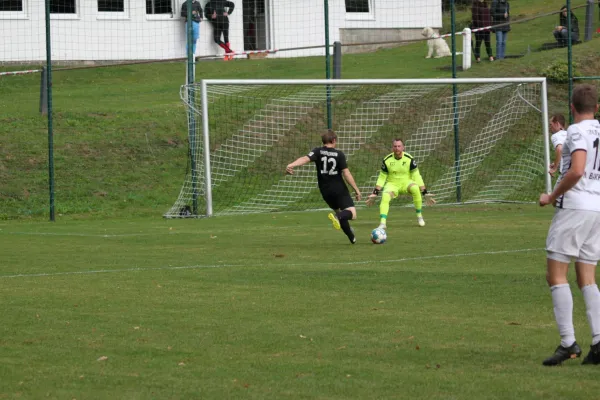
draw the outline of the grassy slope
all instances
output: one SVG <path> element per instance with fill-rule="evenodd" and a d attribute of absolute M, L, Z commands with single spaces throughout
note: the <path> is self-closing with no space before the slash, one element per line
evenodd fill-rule
<path fill-rule="evenodd" d="M 130 66 L 59 72 L 54 73 L 53 92 L 57 210 L 60 214 L 115 216 L 140 215 L 159 215 L 168 208 L 177 195 L 184 176 L 186 161 L 186 116 L 177 89 L 184 79 L 182 63 L 163 64 Z M 0 214 L 0 218 L 13 218 L 19 216 L 44 216 L 47 212 L 47 136 L 46 119 L 38 115 L 39 75 L 0 78 Z M 425 44 L 417 43 L 398 48 L 382 50 L 374 53 L 345 56 L 343 62 L 343 78 L 418 78 L 449 77 L 449 59 L 424 60 Z M 247 60 L 228 63 L 204 62 L 198 64 L 198 78 L 324 78 L 324 59 L 314 58 Z M 543 52 L 533 52 L 525 57 L 489 64 L 474 65 L 471 70 L 459 73 L 460 77 L 539 76 L 542 69 L 557 59 L 566 59 L 565 49 Z M 519 54 L 552 40 L 550 29 L 555 23 L 556 15 L 522 24 L 514 24 L 508 43 L 508 54 Z M 584 75 L 598 75 L 600 41 L 596 40 L 575 47 L 574 55 Z M 516 1 L 512 2 L 514 19 L 560 8 L 562 1 Z M 565 85 L 550 85 L 550 111 L 566 111 Z M 470 17 L 467 11 L 458 14 L 458 28 Z"/>

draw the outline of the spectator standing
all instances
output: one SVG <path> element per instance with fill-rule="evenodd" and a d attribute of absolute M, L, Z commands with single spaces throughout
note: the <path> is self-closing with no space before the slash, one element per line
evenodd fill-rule
<path fill-rule="evenodd" d="M 472 28 L 477 29 L 488 27 L 491 25 L 491 19 L 490 10 L 488 7 L 486 0 L 474 0 L 472 7 Z M 481 62 L 480 55 L 480 50 L 482 42 L 484 42 L 489 61 L 493 61 L 494 59 L 492 51 L 490 38 L 491 34 L 488 28 L 483 30 L 479 30 L 475 32 L 476 44 L 474 50 L 474 54 L 477 62 Z"/>
<path fill-rule="evenodd" d="M 493 25 L 503 25 L 492 29 L 496 35 L 496 57 L 501 60 L 505 58 L 505 53 L 507 37 L 508 32 L 511 30 L 509 22 L 510 22 L 510 6 L 508 0 L 497 0 L 492 6 L 490 12 Z"/>
<path fill-rule="evenodd" d="M 210 0 L 205 6 L 205 15 L 208 20 L 212 22 L 214 30 L 213 33 L 213 38 L 215 43 L 225 50 L 226 54 L 223 60 L 228 61 L 233 59 L 229 41 L 229 20 L 228 16 L 234 11 L 235 5 L 232 1 L 222 0 Z M 223 36 L 223 41 L 221 41 L 221 36 Z"/>
<path fill-rule="evenodd" d="M 196 43 L 199 38 L 200 32 L 200 25 L 202 18 L 202 8 L 200 4 L 197 0 L 191 0 L 192 18 L 192 54 L 195 55 L 196 49 Z M 181 9 L 181 16 L 186 23 L 186 39 L 188 36 L 188 30 L 187 19 L 188 15 L 187 4 L 187 0 L 183 2 Z"/>

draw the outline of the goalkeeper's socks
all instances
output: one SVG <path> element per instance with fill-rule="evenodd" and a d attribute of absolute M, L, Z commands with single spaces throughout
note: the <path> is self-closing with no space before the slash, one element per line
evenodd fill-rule
<path fill-rule="evenodd" d="M 385 214 L 380 214 L 380 224 L 378 228 L 382 229 L 386 229 L 387 221 L 387 215 Z"/>

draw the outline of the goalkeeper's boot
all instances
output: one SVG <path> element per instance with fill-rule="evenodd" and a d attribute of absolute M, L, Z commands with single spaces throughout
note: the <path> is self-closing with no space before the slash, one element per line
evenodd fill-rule
<path fill-rule="evenodd" d="M 543 361 L 543 365 L 548 366 L 556 366 L 562 364 L 563 361 L 580 357 L 582 352 L 578 344 L 575 341 L 570 347 L 566 348 L 561 345 L 559 345 L 552 356 L 548 358 Z"/>
<path fill-rule="evenodd" d="M 381 229 L 385 231 L 387 229 L 387 225 L 384 223 L 380 223 L 378 227 L 377 228 L 377 229 Z"/>
<path fill-rule="evenodd" d="M 422 227 L 423 226 L 425 226 L 425 222 L 422 215 L 417 215 L 417 217 L 418 225 Z"/>
<path fill-rule="evenodd" d="M 590 351 L 587 356 L 583 359 L 582 365 L 590 364 L 592 365 L 596 365 L 600 364 L 600 343 L 596 343 L 598 344 L 592 345 L 590 347 Z"/>
<path fill-rule="evenodd" d="M 336 216 L 332 213 L 329 213 L 328 216 L 332 223 L 332 225 L 336 230 L 340 230 L 341 228 L 340 222 L 339 221 Z"/>

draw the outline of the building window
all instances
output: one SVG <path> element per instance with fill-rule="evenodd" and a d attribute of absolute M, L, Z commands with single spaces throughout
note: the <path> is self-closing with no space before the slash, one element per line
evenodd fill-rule
<path fill-rule="evenodd" d="M 370 13 L 369 0 L 345 0 L 345 4 L 346 12 L 349 13 Z"/>
<path fill-rule="evenodd" d="M 146 0 L 146 14 L 150 15 L 169 14 L 173 14 L 173 7 L 172 0 Z"/>
<path fill-rule="evenodd" d="M 125 12 L 125 0 L 98 0 L 98 12 L 110 12 L 121 13 Z"/>
<path fill-rule="evenodd" d="M 50 0 L 50 14 L 76 14 L 76 0 Z"/>
<path fill-rule="evenodd" d="M 23 0 L 0 0 L 0 12 L 23 12 Z"/>

